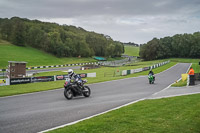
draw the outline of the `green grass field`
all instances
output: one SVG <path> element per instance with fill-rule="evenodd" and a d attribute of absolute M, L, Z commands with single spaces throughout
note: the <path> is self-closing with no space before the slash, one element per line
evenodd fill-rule
<path fill-rule="evenodd" d="M 76 124 L 48 132 L 51 133 L 109 133 L 199 133 L 200 131 L 200 109 L 199 111 L 200 105 L 200 94 L 196 94 L 194 95 L 182 96 L 176 97 L 159 99 L 155 100 L 145 100 L 107 113 L 87 120 L 85 120 Z"/>
<path fill-rule="evenodd" d="M 125 47 L 125 54 L 124 52 L 125 55 L 134 56 L 139 56 L 139 47 L 132 46 L 128 45 L 123 46 Z"/>
<path fill-rule="evenodd" d="M 24 61 L 28 62 L 27 65 L 28 67 L 32 66 L 51 65 L 60 65 L 77 63 L 90 62 L 95 62 L 97 61 L 92 58 L 74 58 L 76 57 L 70 58 L 58 58 L 54 56 L 31 47 L 22 47 L 13 45 L 8 42 L 0 40 L 0 69 L 6 69 L 8 65 L 8 61 Z"/>

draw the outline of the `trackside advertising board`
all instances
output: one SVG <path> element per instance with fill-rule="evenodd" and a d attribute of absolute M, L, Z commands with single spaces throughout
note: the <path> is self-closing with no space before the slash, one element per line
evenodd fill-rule
<path fill-rule="evenodd" d="M 31 78 L 13 78 L 15 79 L 10 79 L 10 85 L 19 84 L 27 83 L 31 83 Z"/>
<path fill-rule="evenodd" d="M 54 76 L 43 76 L 41 77 L 33 77 L 31 78 L 31 82 L 41 82 L 54 81 Z"/>

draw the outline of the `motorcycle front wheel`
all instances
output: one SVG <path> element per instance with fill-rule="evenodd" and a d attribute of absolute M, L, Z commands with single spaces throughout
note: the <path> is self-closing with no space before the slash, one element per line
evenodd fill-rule
<path fill-rule="evenodd" d="M 91 93 L 90 88 L 88 86 L 84 86 L 83 94 L 85 97 L 89 97 Z"/>
<path fill-rule="evenodd" d="M 69 100 L 73 98 L 73 93 L 71 89 L 66 89 L 65 88 L 64 93 L 65 98 Z"/>

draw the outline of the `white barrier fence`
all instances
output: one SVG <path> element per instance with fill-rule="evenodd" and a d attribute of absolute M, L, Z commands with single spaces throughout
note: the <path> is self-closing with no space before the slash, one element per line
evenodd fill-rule
<path fill-rule="evenodd" d="M 138 73 L 139 72 L 148 70 L 156 68 L 164 65 L 170 62 L 171 61 L 164 61 L 166 62 L 159 63 L 152 66 L 142 68 L 127 70 L 122 70 L 122 71 L 121 75 L 124 76 L 128 75 L 129 74 Z"/>

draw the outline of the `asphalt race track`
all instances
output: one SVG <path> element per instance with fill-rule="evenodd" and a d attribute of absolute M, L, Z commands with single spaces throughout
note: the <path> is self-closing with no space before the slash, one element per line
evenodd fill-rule
<path fill-rule="evenodd" d="M 180 63 L 165 71 L 161 73 L 156 75 L 156 79 L 155 84 L 151 85 L 148 82 L 147 76 L 143 76 L 135 78 L 130 78 L 126 79 L 94 84 L 89 85 L 92 92 L 91 97 L 87 98 L 80 97 L 69 100 L 65 99 L 63 93 L 63 89 L 42 92 L 30 94 L 0 98 L 0 132 L 11 133 L 22 133 L 37 132 L 41 131 L 65 124 L 99 113 L 103 112 L 108 110 L 139 99 L 144 98 L 148 98 L 153 94 L 162 90 L 167 87 L 172 83 L 180 78 L 182 73 L 185 73 L 188 69 L 190 65 L 185 63 Z"/>

